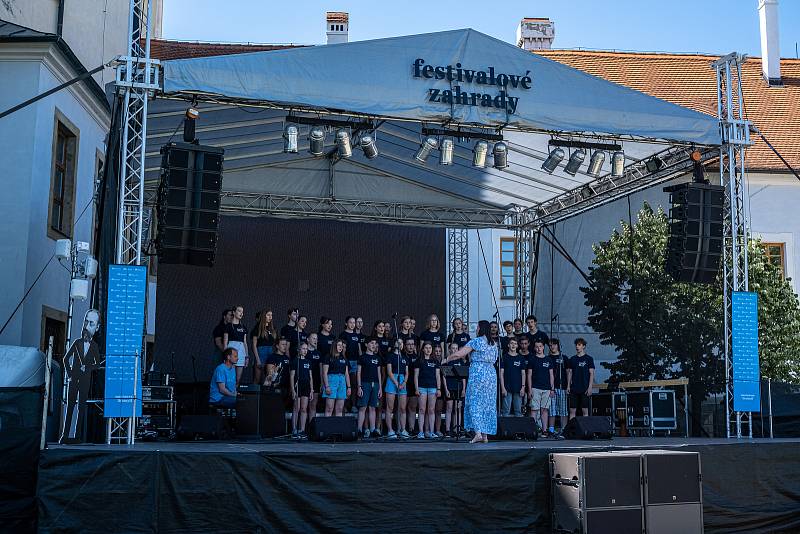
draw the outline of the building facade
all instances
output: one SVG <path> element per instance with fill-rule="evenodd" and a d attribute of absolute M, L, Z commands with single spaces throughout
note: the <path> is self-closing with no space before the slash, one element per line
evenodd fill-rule
<path fill-rule="evenodd" d="M 57 354 L 62 353 L 68 338 L 79 334 L 87 302 L 76 302 L 72 335 L 66 332 L 70 275 L 53 255 L 56 241 L 65 238 L 92 244 L 95 221 L 94 196 L 96 179 L 104 163 L 106 138 L 110 125 L 110 107 L 102 85 L 113 80 L 113 71 L 105 69 L 92 77 L 53 94 L 0 120 L 0 142 L 4 148 L 0 163 L 0 185 L 4 193 L 0 199 L 0 314 L 2 323 L 11 318 L 0 337 L 0 344 L 45 347 L 49 336 L 55 337 Z M 77 0 L 64 9 L 64 3 L 42 0 L 10 0 L 0 3 L 0 108 L 5 110 L 74 78 L 125 53 L 127 25 L 127 3 L 111 2 L 106 5 L 88 0 Z"/>

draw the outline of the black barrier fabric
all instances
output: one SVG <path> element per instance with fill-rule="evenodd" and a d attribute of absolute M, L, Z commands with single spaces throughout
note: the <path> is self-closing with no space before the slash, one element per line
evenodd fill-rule
<path fill-rule="evenodd" d="M 42 387 L 33 388 L 0 388 L 0 530 L 11 532 L 34 532 L 36 527 L 36 489 L 43 404 Z"/>
<path fill-rule="evenodd" d="M 165 446 L 166 451 L 134 452 L 119 450 L 54 449 L 43 453 L 39 481 L 40 531 L 125 532 L 385 531 L 406 532 L 501 531 L 550 532 L 547 448 L 481 448 L 452 450 L 431 444 L 430 450 L 402 450 L 402 446 L 336 445 L 310 450 L 300 443 L 295 452 L 258 452 L 258 446 L 239 448 L 214 443 L 201 450 L 181 452 L 179 444 Z M 680 447 L 701 452 L 706 532 L 800 532 L 800 447 L 797 441 L 754 442 Z M 609 450 L 602 445 L 581 450 Z M 565 443 L 562 451 L 576 450 Z M 660 448 L 657 439 L 649 448 Z"/>

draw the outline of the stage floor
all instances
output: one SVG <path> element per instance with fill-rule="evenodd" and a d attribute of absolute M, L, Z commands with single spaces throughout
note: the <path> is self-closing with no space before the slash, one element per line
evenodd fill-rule
<path fill-rule="evenodd" d="M 271 453 L 324 454 L 332 452 L 345 453 L 402 452 L 527 450 L 551 452 L 565 452 L 573 450 L 615 450 L 653 448 L 690 448 L 726 445 L 752 445 L 768 442 L 762 439 L 740 440 L 717 438 L 658 438 L 632 437 L 593 441 L 542 439 L 531 441 L 520 440 L 492 441 L 486 444 L 470 444 L 465 438 L 457 442 L 451 439 L 435 440 L 385 440 L 381 439 L 339 443 L 315 442 L 285 438 L 254 440 L 171 442 L 138 442 L 132 446 L 99 444 L 67 445 L 49 444 L 49 449 L 120 452 L 127 451 L 143 452 L 200 453 L 248 453 L 267 454 Z M 770 444 L 793 443 L 800 447 L 800 438 L 770 439 Z"/>
<path fill-rule="evenodd" d="M 40 532 L 282 532 L 291 531 L 498 532 L 551 532 L 548 454 L 578 450 L 673 449 L 699 451 L 702 465 L 705 532 L 800 532 L 800 439 L 750 440 L 663 438 L 618 438 L 606 441 L 497 441 L 486 444 L 446 441 L 319 443 L 281 439 L 233 442 L 144 442 L 129 446 L 109 445 L 51 446 L 41 454 L 37 491 Z"/>

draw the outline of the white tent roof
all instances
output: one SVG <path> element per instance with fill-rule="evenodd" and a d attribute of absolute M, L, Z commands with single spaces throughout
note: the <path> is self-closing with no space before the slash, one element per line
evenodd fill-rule
<path fill-rule="evenodd" d="M 164 90 L 167 97 L 204 100 L 198 125 L 199 142 L 225 147 L 223 209 L 242 213 L 287 216 L 350 216 L 354 208 L 362 217 L 396 222 L 456 224 L 461 219 L 466 226 L 500 226 L 505 212 L 517 206 L 527 208 L 574 194 L 596 179 L 581 172 L 571 177 L 560 169 L 552 175 L 540 170 L 552 135 L 564 139 L 623 141 L 628 165 L 676 146 L 719 144 L 718 120 L 594 77 L 469 29 L 429 34 L 315 47 L 170 61 L 164 63 Z M 357 148 L 351 159 L 314 158 L 306 152 L 308 126 L 300 125 L 300 154 L 283 154 L 282 132 L 287 113 L 297 116 L 374 121 L 380 157 L 369 161 Z M 456 142 L 453 166 L 438 166 L 438 151 L 423 165 L 412 158 L 422 138 L 422 127 L 455 129 L 461 127 L 502 134 L 510 150 L 508 169 L 476 169 L 471 166 L 472 141 Z M 158 180 L 158 148 L 171 138 L 187 104 L 163 99 L 151 105 L 148 132 L 148 187 L 153 192 Z M 325 140 L 330 148 L 334 137 L 330 132 Z M 451 90 L 452 102 L 440 101 Z M 607 157 L 603 175 L 610 171 Z"/>

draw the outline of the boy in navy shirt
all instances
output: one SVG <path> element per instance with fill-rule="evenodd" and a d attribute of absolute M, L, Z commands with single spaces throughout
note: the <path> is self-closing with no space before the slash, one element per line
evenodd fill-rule
<path fill-rule="evenodd" d="M 553 365 L 555 394 L 551 399 L 549 423 L 549 432 L 555 435 L 555 428 L 556 418 L 558 418 L 558 426 L 560 431 L 563 431 L 568 415 L 567 400 L 567 368 L 570 360 L 560 352 L 560 341 L 556 338 L 550 338 L 549 343 L 550 357 L 553 361 Z"/>
<path fill-rule="evenodd" d="M 569 396 L 569 419 L 575 418 L 578 409 L 580 408 L 583 416 L 588 416 L 589 398 L 592 393 L 595 371 L 595 365 L 592 357 L 585 353 L 586 345 L 586 341 L 582 338 L 575 339 L 576 355 L 570 358 L 567 372 L 567 376 Z"/>
<path fill-rule="evenodd" d="M 505 416 L 512 415 L 518 417 L 522 415 L 521 410 L 522 402 L 525 392 L 525 378 L 527 366 L 527 361 L 517 353 L 517 343 L 516 339 L 512 338 L 508 342 L 508 352 L 503 356 L 502 367 L 502 371 L 500 374 L 500 380 L 502 399 L 502 404 L 501 415 Z"/>
<path fill-rule="evenodd" d="M 318 349 L 318 334 L 312 332 L 308 337 L 307 343 L 308 347 L 308 351 L 307 358 L 311 361 L 312 375 L 312 383 L 319 394 L 322 383 L 321 378 L 321 372 L 322 356 Z M 313 399 L 309 399 L 308 408 L 308 415 L 309 421 L 315 418 L 320 397 L 320 395 L 315 395 Z"/>
<path fill-rule="evenodd" d="M 532 417 L 538 420 L 541 429 L 542 435 L 547 435 L 547 428 L 549 416 L 549 411 L 551 399 L 554 395 L 554 381 L 553 364 L 552 359 L 544 354 L 544 345 L 541 341 L 537 341 L 534 345 L 534 356 L 530 360 L 532 363 L 528 372 L 528 385 L 531 398 L 530 405 Z"/>
<path fill-rule="evenodd" d="M 359 358 L 356 376 L 357 380 L 358 410 L 358 425 L 359 431 L 364 426 L 366 413 L 368 409 L 369 428 L 363 431 L 363 438 L 382 436 L 376 428 L 376 409 L 379 405 L 382 394 L 381 388 L 382 378 L 381 366 L 382 360 L 378 352 L 378 342 L 376 338 L 370 336 L 366 341 L 366 352 Z"/>

